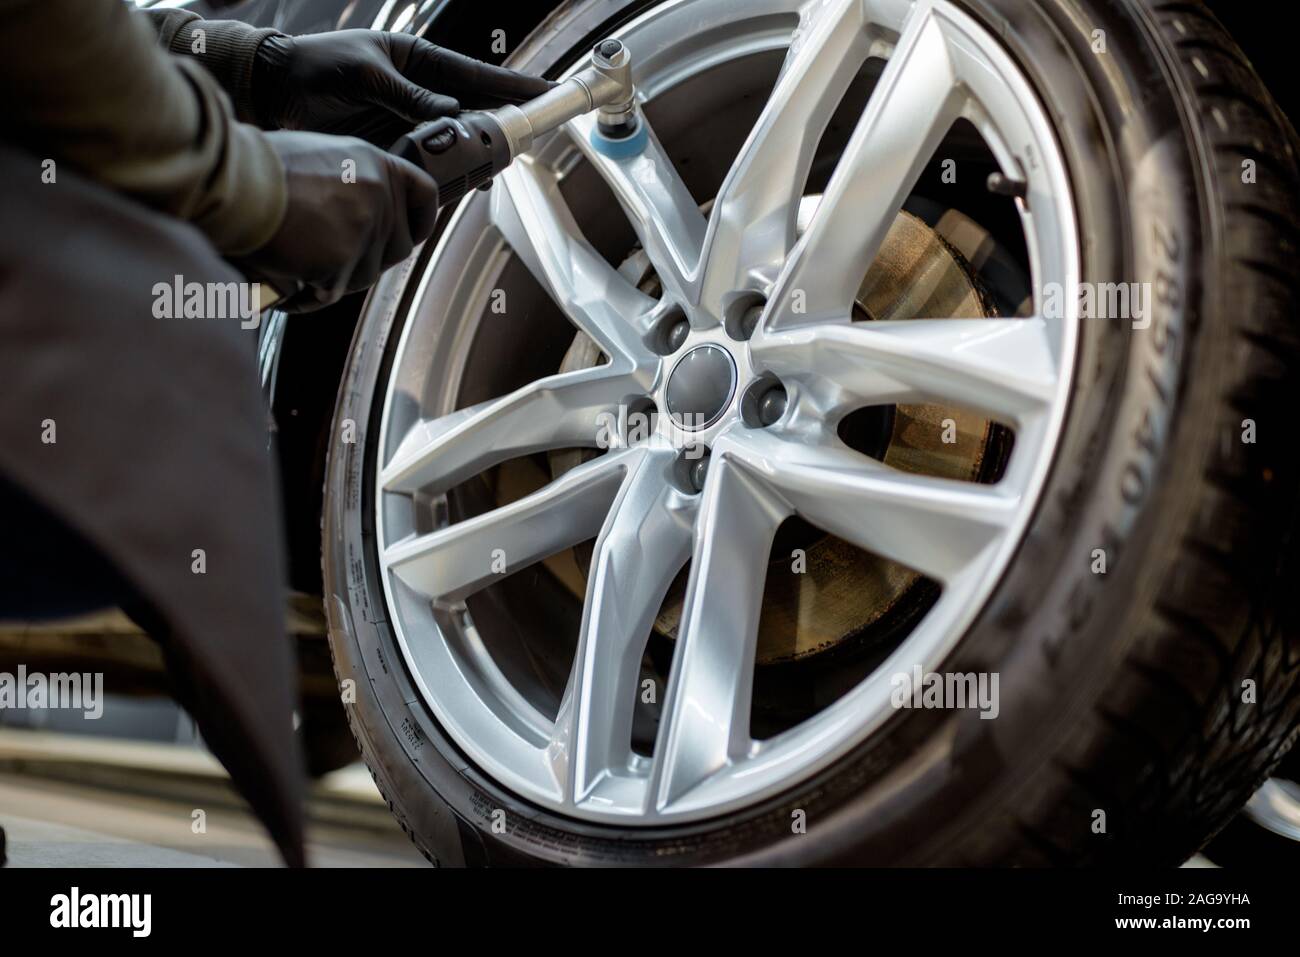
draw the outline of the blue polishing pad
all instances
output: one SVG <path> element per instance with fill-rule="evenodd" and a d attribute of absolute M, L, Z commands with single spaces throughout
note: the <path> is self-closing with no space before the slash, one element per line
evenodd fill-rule
<path fill-rule="evenodd" d="M 629 136 L 617 139 L 608 138 L 602 134 L 598 124 L 593 126 L 590 136 L 591 143 L 599 152 L 615 160 L 627 159 L 642 153 L 648 141 L 648 129 L 644 121 L 638 120 L 636 130 Z"/>

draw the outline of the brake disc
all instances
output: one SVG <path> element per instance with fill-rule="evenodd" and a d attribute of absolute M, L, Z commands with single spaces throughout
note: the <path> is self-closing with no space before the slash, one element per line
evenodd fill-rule
<path fill-rule="evenodd" d="M 759 664 L 806 659 L 866 634 L 923 580 L 916 572 L 807 526 L 779 536 L 769 563 L 756 655 Z M 906 210 L 897 216 L 855 298 L 855 321 L 903 320 L 922 317 L 980 318 L 997 314 L 968 260 L 935 229 Z M 969 481 L 985 478 L 990 450 L 996 446 L 996 425 L 970 410 L 934 405 L 901 405 L 883 412 L 884 431 L 877 448 L 869 450 L 887 465 L 904 471 Z M 670 587 L 654 627 L 666 638 L 675 639 L 682 612 L 687 578 L 685 569 Z M 551 570 L 581 598 L 593 547 L 587 544 L 572 551 L 576 563 L 557 561 Z M 561 373 L 597 366 L 603 359 L 599 346 L 579 331 L 564 357 Z M 660 295 L 659 283 L 643 251 L 635 250 L 619 269 L 651 297 Z M 548 455 L 553 478 L 599 453 L 589 450 L 561 450 Z M 808 197 L 799 213 L 805 222 L 819 197 Z M 971 221 L 959 216 L 962 228 L 970 229 Z M 945 215 L 939 228 L 955 221 Z"/>

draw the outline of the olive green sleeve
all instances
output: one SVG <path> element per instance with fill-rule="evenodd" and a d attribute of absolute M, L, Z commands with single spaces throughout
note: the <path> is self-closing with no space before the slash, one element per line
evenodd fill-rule
<path fill-rule="evenodd" d="M 225 20 L 206 20 L 192 12 L 181 9 L 169 8 L 142 11 L 157 31 L 161 45 L 171 53 L 197 60 L 214 76 L 233 101 L 237 117 L 243 122 L 260 123 L 252 95 L 253 64 L 258 48 L 267 36 L 284 35 L 273 29 L 256 28 L 239 21 Z"/>
<path fill-rule="evenodd" d="M 0 135 L 44 158 L 53 159 L 155 208 L 197 225 L 225 255 L 246 254 L 267 243 L 283 220 L 287 198 L 283 167 L 262 131 L 239 121 L 217 79 L 195 61 L 165 53 L 147 19 L 120 0 L 0 0 L 0 76 L 8 93 L 6 109 L 9 128 Z"/>

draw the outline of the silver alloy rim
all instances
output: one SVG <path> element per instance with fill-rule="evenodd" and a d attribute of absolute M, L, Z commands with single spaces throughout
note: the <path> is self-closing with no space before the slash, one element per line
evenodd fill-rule
<path fill-rule="evenodd" d="M 1034 290 L 1077 288 L 1079 254 L 1066 168 L 1047 116 L 1021 72 L 991 34 L 968 15 L 942 0 L 680 0 L 659 5 L 615 33 L 634 51 L 643 102 L 721 62 L 789 47 L 776 86 L 707 216 L 701 212 L 653 134 L 643 156 L 610 160 L 590 148 L 591 117 L 576 120 L 500 176 L 491 193 L 462 203 L 435 249 L 396 350 L 381 423 L 376 533 L 389 619 L 419 692 L 458 746 L 497 783 L 545 808 L 577 818 L 629 826 L 702 820 L 788 789 L 861 742 L 891 716 L 891 675 L 939 666 L 977 614 L 1013 554 L 1042 487 L 1062 423 L 1074 360 L 1077 314 L 1068 294 L 1062 318 L 1044 318 L 1038 291 L 1033 318 L 848 322 L 857 287 L 902 203 L 953 121 L 965 117 L 980 131 L 1004 173 L 1028 181 L 1020 208 Z M 755 742 L 749 735 L 750 682 L 767 557 L 778 525 L 791 515 L 940 582 L 942 595 L 900 647 L 862 682 L 812 718 L 775 737 Z M 483 262 L 514 254 L 610 362 L 544 378 L 511 394 L 445 415 L 432 413 L 429 385 L 411 387 L 429 361 L 427 301 L 451 236 L 492 223 L 478 242 Z M 554 722 L 513 689 L 467 620 L 464 598 L 510 573 L 595 537 L 574 667 Z M 421 529 L 414 511 L 492 465 L 532 452 L 597 445 L 605 417 L 648 397 L 666 410 L 668 375 L 683 356 L 707 343 L 725 350 L 734 362 L 735 388 L 717 421 L 689 432 L 663 414 L 649 439 L 612 447 L 519 501 L 456 524 Z M 980 410 L 1015 429 L 1015 448 L 998 483 L 981 485 L 899 472 L 845 447 L 835 424 L 855 407 L 925 400 L 945 401 Z M 659 301 L 642 293 L 592 249 L 559 192 L 577 149 L 610 185 L 664 287 Z M 689 560 L 690 578 L 653 758 L 632 753 L 629 738 L 640 656 L 664 593 Z M 863 61 L 885 57 L 886 67 L 806 229 L 796 230 L 802 190 L 821 133 Z M 762 376 L 779 378 L 787 393 L 786 412 L 768 428 L 745 424 L 741 407 L 746 389 Z M 692 330 L 673 355 L 660 356 L 646 345 L 661 318 L 679 308 Z M 722 318 L 758 293 L 768 304 L 750 341 L 732 340 Z M 711 451 L 706 483 L 695 495 L 679 481 L 680 450 L 703 444 Z M 463 275 L 444 310 L 451 315 L 485 291 Z"/>
<path fill-rule="evenodd" d="M 1300 841 L 1300 783 L 1280 778 L 1271 778 L 1249 799 L 1243 811 L 1247 818 L 1263 828 L 1281 837 L 1294 841 Z"/>

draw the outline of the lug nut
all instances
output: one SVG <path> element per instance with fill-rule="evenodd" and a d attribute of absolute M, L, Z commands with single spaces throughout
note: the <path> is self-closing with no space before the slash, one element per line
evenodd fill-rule
<path fill-rule="evenodd" d="M 693 495 L 702 492 L 706 481 L 710 451 L 707 445 L 697 444 L 679 449 L 673 464 L 672 482 L 677 491 Z"/>
<path fill-rule="evenodd" d="M 707 453 L 701 458 L 692 464 L 689 471 L 690 480 L 692 485 L 697 493 L 703 490 L 707 474 L 709 459 Z"/>
<path fill-rule="evenodd" d="M 778 385 L 769 389 L 760 397 L 757 407 L 757 413 L 759 421 L 764 427 L 772 425 L 784 415 L 787 405 L 787 395 L 783 387 Z"/>
<path fill-rule="evenodd" d="M 669 330 L 666 338 L 667 348 L 670 353 L 675 352 L 683 345 L 690 332 L 690 326 L 688 320 L 682 318 L 675 322 Z"/>
<path fill-rule="evenodd" d="M 758 326 L 766 306 L 766 300 L 760 293 L 752 292 L 740 292 L 724 309 L 723 325 L 728 336 L 736 341 L 747 341 L 753 336 Z"/>

